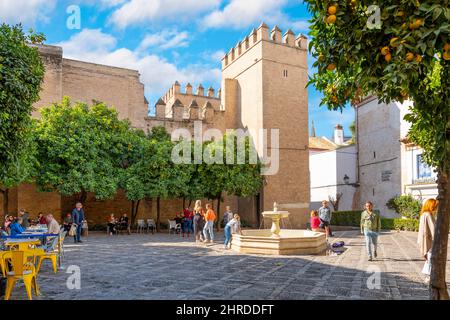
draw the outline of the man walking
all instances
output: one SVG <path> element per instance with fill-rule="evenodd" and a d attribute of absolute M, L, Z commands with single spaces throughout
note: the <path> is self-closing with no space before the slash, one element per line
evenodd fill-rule
<path fill-rule="evenodd" d="M 85 221 L 85 215 L 82 203 L 81 202 L 77 202 L 75 207 L 72 212 L 72 215 L 73 223 L 75 223 L 77 227 L 76 230 L 76 234 L 74 237 L 74 242 L 77 243 L 81 243 L 81 234 L 83 222 Z"/>
<path fill-rule="evenodd" d="M 327 237 L 331 237 L 333 236 L 330 228 L 331 218 L 332 217 L 331 210 L 328 206 L 328 201 L 324 200 L 322 202 L 322 207 L 318 209 L 319 214 L 319 218 L 324 229 L 325 229 Z"/>
<path fill-rule="evenodd" d="M 373 257 L 377 259 L 377 244 L 378 234 L 381 229 L 381 219 L 379 214 L 373 211 L 373 206 L 372 202 L 368 201 L 365 205 L 365 211 L 362 212 L 360 225 L 361 229 L 361 233 L 364 234 L 368 256 L 368 260 L 372 261 Z M 372 255 L 372 244 L 374 249 Z"/>

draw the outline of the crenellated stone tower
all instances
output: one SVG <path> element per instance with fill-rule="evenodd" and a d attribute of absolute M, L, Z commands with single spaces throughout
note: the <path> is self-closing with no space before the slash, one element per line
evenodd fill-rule
<path fill-rule="evenodd" d="M 307 38 L 300 34 L 297 38 L 290 29 L 283 34 L 276 25 L 270 32 L 266 24 L 262 23 L 258 29 L 254 30 L 226 54 L 222 61 L 222 104 L 225 108 L 226 128 L 269 129 L 267 130 L 279 129 L 279 170 L 277 174 L 266 176 L 267 182 L 261 195 L 258 210 L 271 210 L 274 202 L 279 203 L 279 207 L 291 212 L 290 221 L 293 227 L 305 227 L 307 221 L 310 198 L 308 137 L 308 96 L 306 86 L 308 79 L 307 54 Z M 252 201 L 239 200 L 239 210 L 254 210 Z M 261 145 L 257 147 L 259 155 L 264 152 Z M 271 144 L 269 132 L 268 144 L 270 149 Z"/>

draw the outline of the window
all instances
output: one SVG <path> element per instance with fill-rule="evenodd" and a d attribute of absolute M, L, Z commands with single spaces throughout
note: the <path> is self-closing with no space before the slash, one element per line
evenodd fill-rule
<path fill-rule="evenodd" d="M 288 77 L 288 70 L 284 69 L 286 70 L 283 70 L 283 77 L 286 78 Z"/>
<path fill-rule="evenodd" d="M 432 172 L 432 168 L 429 166 L 423 161 L 422 154 L 418 155 L 417 156 L 417 179 L 419 180 L 423 180 L 430 179 L 433 177 Z"/>
<path fill-rule="evenodd" d="M 374 150 L 373 155 L 374 159 L 376 159 L 376 152 Z"/>

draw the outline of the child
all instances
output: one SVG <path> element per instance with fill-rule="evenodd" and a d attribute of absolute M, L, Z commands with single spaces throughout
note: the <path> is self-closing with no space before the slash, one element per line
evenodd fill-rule
<path fill-rule="evenodd" d="M 214 222 L 216 218 L 216 216 L 212 208 L 211 204 L 207 204 L 206 207 L 207 211 L 205 215 L 205 225 L 203 231 L 206 244 L 208 242 L 213 243 L 214 239 L 214 234 L 213 230 L 214 226 Z"/>
<path fill-rule="evenodd" d="M 316 231 L 314 232 L 320 231 L 320 227 L 319 227 L 321 222 L 319 216 L 318 212 L 317 210 L 313 210 L 312 212 L 311 210 L 311 218 L 310 223 L 311 221 L 311 227 L 312 231 Z"/>
<path fill-rule="evenodd" d="M 236 213 L 233 218 L 226 225 L 224 229 L 225 237 L 224 248 L 227 249 L 231 248 L 232 229 L 235 233 L 243 234 L 242 233 L 241 229 L 240 216 Z"/>

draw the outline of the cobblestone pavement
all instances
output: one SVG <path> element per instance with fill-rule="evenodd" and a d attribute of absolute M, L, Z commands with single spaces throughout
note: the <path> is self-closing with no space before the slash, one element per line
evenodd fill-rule
<path fill-rule="evenodd" d="M 337 256 L 266 256 L 241 254 L 222 248 L 223 234 L 216 235 L 216 242 L 213 246 L 197 245 L 190 239 L 181 238 L 177 235 L 159 234 L 135 234 L 109 237 L 102 233 L 92 233 L 79 245 L 72 244 L 72 239 L 66 239 L 64 267 L 55 274 L 51 271 L 50 262 L 46 260 L 38 277 L 41 293 L 40 299 L 98 299 L 310 299 L 427 299 L 428 291 L 421 273 L 423 262 L 419 256 L 416 244 L 416 232 L 386 232 L 381 234 L 379 240 L 378 258 L 372 262 L 367 261 L 363 238 L 355 231 L 336 231 L 333 241 L 343 240 L 346 244 L 344 253 Z M 81 290 L 68 290 L 66 283 L 70 274 L 66 272 L 70 265 L 79 265 L 81 272 Z M 366 283 L 375 271 L 380 271 L 380 287 L 370 290 Z M 18 284 L 14 290 L 11 299 L 26 299 L 24 285 Z M 447 279 L 450 279 L 450 265 L 447 271 Z"/>

